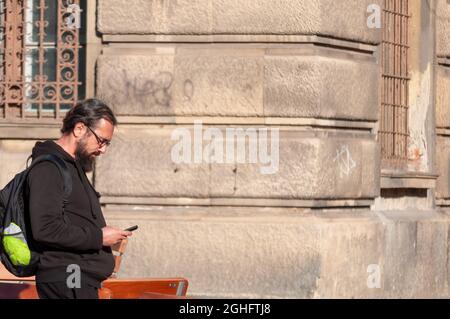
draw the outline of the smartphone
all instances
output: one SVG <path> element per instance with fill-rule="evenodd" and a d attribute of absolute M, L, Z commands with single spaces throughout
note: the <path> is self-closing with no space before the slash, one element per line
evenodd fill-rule
<path fill-rule="evenodd" d="M 130 227 L 124 230 L 127 231 L 133 231 L 139 228 L 138 227 L 137 225 Z"/>

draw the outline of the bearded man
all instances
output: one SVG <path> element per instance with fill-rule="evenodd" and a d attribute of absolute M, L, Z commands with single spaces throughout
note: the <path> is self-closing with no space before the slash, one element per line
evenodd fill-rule
<path fill-rule="evenodd" d="M 62 135 L 57 141 L 48 140 L 43 142 L 37 142 L 32 153 L 33 159 L 45 154 L 53 154 L 63 160 L 71 176 L 72 189 L 63 206 L 64 194 L 64 180 L 57 166 L 49 161 L 42 162 L 33 167 L 28 177 L 26 192 L 30 226 L 35 248 L 41 255 L 35 278 L 39 297 L 43 299 L 97 299 L 101 282 L 112 274 L 114 267 L 114 258 L 110 247 L 129 236 L 131 232 L 118 229 L 106 225 L 99 201 L 100 196 L 85 174 L 93 170 L 96 157 L 104 154 L 111 142 L 117 121 L 111 109 L 102 101 L 95 99 L 89 99 L 78 104 L 68 111 L 64 119 L 61 131 Z M 69 278 L 75 270 L 79 271 L 78 285 L 74 286 Z"/>

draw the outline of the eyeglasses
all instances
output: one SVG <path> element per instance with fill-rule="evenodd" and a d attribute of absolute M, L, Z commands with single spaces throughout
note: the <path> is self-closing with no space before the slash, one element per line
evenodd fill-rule
<path fill-rule="evenodd" d="M 102 147 L 106 145 L 107 147 L 110 146 L 111 143 L 112 142 L 107 139 L 102 138 L 97 135 L 88 125 L 87 127 L 94 135 L 99 145 L 99 147 Z"/>

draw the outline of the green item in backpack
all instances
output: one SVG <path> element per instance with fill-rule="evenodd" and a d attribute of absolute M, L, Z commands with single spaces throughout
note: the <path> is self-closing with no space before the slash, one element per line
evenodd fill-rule
<path fill-rule="evenodd" d="M 22 231 L 18 225 L 12 223 L 4 230 L 3 239 L 3 244 L 5 251 L 9 257 L 14 266 L 28 266 L 30 262 L 31 258 L 31 253 Z"/>

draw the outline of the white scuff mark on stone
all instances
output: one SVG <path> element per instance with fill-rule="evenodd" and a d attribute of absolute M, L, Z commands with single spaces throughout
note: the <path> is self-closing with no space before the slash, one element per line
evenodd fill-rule
<path fill-rule="evenodd" d="M 352 171 L 356 166 L 356 162 L 352 159 L 351 154 L 349 150 L 347 145 L 343 145 L 337 150 L 336 151 L 336 156 L 333 161 L 334 162 L 338 161 L 339 162 L 340 172 L 340 177 L 342 178 L 345 176 L 349 176 Z"/>
<path fill-rule="evenodd" d="M 418 92 L 413 98 L 410 105 L 409 120 L 410 125 L 409 127 L 410 139 L 409 137 L 408 156 L 410 169 L 420 171 L 424 171 L 428 170 L 429 164 L 428 165 L 427 138 L 427 129 L 426 131 L 427 118 L 430 102 L 431 72 L 431 68 L 429 64 L 427 68 L 422 74 L 418 73 L 413 73 L 409 90 Z"/>

